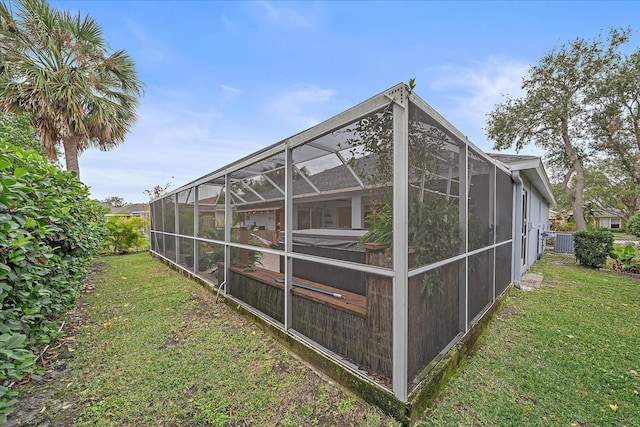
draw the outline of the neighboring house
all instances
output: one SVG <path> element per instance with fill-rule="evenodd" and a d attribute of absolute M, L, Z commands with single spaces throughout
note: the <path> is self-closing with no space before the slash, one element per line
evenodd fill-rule
<path fill-rule="evenodd" d="M 549 209 L 549 220 L 551 225 L 551 229 L 555 231 L 558 230 L 570 221 L 573 217 L 572 211 L 562 210 L 555 210 Z"/>
<path fill-rule="evenodd" d="M 149 218 L 149 205 L 146 203 L 136 203 L 134 204 L 130 204 L 121 209 L 117 214 L 131 217 L 136 217 Z"/>
<path fill-rule="evenodd" d="M 106 204 L 102 202 L 96 201 L 97 203 L 105 209 L 105 217 L 122 217 L 127 218 L 136 217 L 149 218 L 149 204 L 143 203 L 130 204 L 123 207 L 117 207 Z"/>
<path fill-rule="evenodd" d="M 603 209 L 595 211 L 593 217 L 596 228 L 601 229 L 621 230 L 625 228 L 626 224 L 626 219 L 622 210 L 612 208 L 610 209 Z M 549 217 L 550 221 L 557 227 L 570 221 L 573 221 L 573 213 L 571 210 L 567 211 L 556 211 L 550 210 Z"/>
<path fill-rule="evenodd" d="M 111 213 L 106 216 L 118 216 L 127 218 L 136 217 L 149 218 L 149 205 L 146 203 L 137 203 L 135 204 L 130 204 L 123 207 L 117 207 L 105 206 L 110 208 L 111 208 Z M 104 204 L 101 205 L 106 206 Z"/>
<path fill-rule="evenodd" d="M 117 212 L 123 209 L 122 207 L 115 207 L 110 205 L 96 200 L 96 204 L 97 202 L 105 211 L 105 216 L 109 217 L 114 216 L 119 216 Z"/>
<path fill-rule="evenodd" d="M 606 209 L 604 210 L 599 210 L 594 213 L 594 216 L 596 223 L 597 228 L 613 229 L 615 230 L 620 229 L 624 229 L 626 222 L 623 212 L 617 209 Z"/>

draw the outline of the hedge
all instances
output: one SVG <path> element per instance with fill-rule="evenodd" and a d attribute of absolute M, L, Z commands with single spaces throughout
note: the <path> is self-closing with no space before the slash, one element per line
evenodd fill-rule
<path fill-rule="evenodd" d="M 580 264 L 589 267 L 600 268 L 604 266 L 609 255 L 613 251 L 614 234 L 607 230 L 594 230 L 592 231 L 581 231 L 573 234 L 574 244 L 574 252 L 576 257 Z"/>
<path fill-rule="evenodd" d="M 639 211 L 629 218 L 629 219 L 626 226 L 628 233 L 634 235 L 638 237 L 640 237 L 640 211 Z"/>
<path fill-rule="evenodd" d="M 8 137 L 0 138 L 0 426 L 4 422 L 15 401 L 16 393 L 10 389 L 9 384 L 37 372 L 34 353 L 57 338 L 61 315 L 74 306 L 79 295 L 81 278 L 91 269 L 93 260 L 98 252 L 104 230 L 105 217 L 100 206 L 89 199 L 88 188 L 76 179 L 75 174 L 58 169 L 34 150 L 28 150 L 9 144 Z"/>

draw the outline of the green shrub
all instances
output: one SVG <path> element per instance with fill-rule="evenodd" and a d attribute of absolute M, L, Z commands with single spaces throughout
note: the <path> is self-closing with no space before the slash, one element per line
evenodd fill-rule
<path fill-rule="evenodd" d="M 638 237 L 640 237 L 640 211 L 638 211 L 627 221 L 626 228 L 628 233 L 634 235 Z"/>
<path fill-rule="evenodd" d="M 33 352 L 56 339 L 59 327 L 59 316 L 75 305 L 80 289 L 80 280 L 90 269 L 100 246 L 105 220 L 100 206 L 90 200 L 87 187 L 76 179 L 75 175 L 58 169 L 34 150 L 26 150 L 8 143 L 8 136 L 0 137 L 0 386 L 0 422 L 10 411 L 16 394 L 6 387 L 8 381 L 17 381 L 33 372 L 35 368 Z"/>
<path fill-rule="evenodd" d="M 136 251 L 148 246 L 148 238 L 143 234 L 148 221 L 143 218 L 137 217 L 128 218 L 120 217 L 111 217 L 107 220 L 106 227 L 106 231 L 101 250 L 116 253 L 126 253 L 136 249 Z"/>
<path fill-rule="evenodd" d="M 574 244 L 574 252 L 577 259 L 581 265 L 598 268 L 600 268 L 604 266 L 609 255 L 613 249 L 613 242 L 614 238 L 613 233 L 607 230 L 595 230 L 591 231 L 581 231 L 573 234 Z"/>
<path fill-rule="evenodd" d="M 555 221 L 552 228 L 555 231 L 561 231 L 559 232 L 568 231 L 575 231 L 576 229 L 575 222 L 563 222 Z"/>
<path fill-rule="evenodd" d="M 618 247 L 609 255 L 614 261 L 614 268 L 621 271 L 637 273 L 640 272 L 640 251 L 636 251 L 633 245 L 627 245 L 623 247 Z"/>

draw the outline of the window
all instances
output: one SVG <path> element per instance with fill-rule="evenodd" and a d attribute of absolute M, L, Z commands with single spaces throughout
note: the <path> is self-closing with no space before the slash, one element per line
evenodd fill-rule
<path fill-rule="evenodd" d="M 599 219 L 600 227 L 600 228 L 615 229 L 620 229 L 621 227 L 621 219 L 619 218 L 604 217 Z"/>
<path fill-rule="evenodd" d="M 298 230 L 313 228 L 321 228 L 322 211 L 321 209 L 307 208 L 298 208 Z"/>

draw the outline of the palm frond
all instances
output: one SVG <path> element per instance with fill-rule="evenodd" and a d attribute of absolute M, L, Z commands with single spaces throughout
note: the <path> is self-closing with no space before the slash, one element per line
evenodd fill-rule
<path fill-rule="evenodd" d="M 116 146 L 123 141 L 137 118 L 136 111 L 143 87 L 136 71 L 133 59 L 122 49 L 109 54 L 100 25 L 91 17 L 78 13 L 62 12 L 52 7 L 44 0 L 17 0 L 15 4 L 15 13 L 5 2 L 0 2 L 0 109 L 7 111 L 28 112 L 47 153 L 53 157 L 57 145 L 73 146 L 80 152 L 92 146 L 107 150 Z"/>

